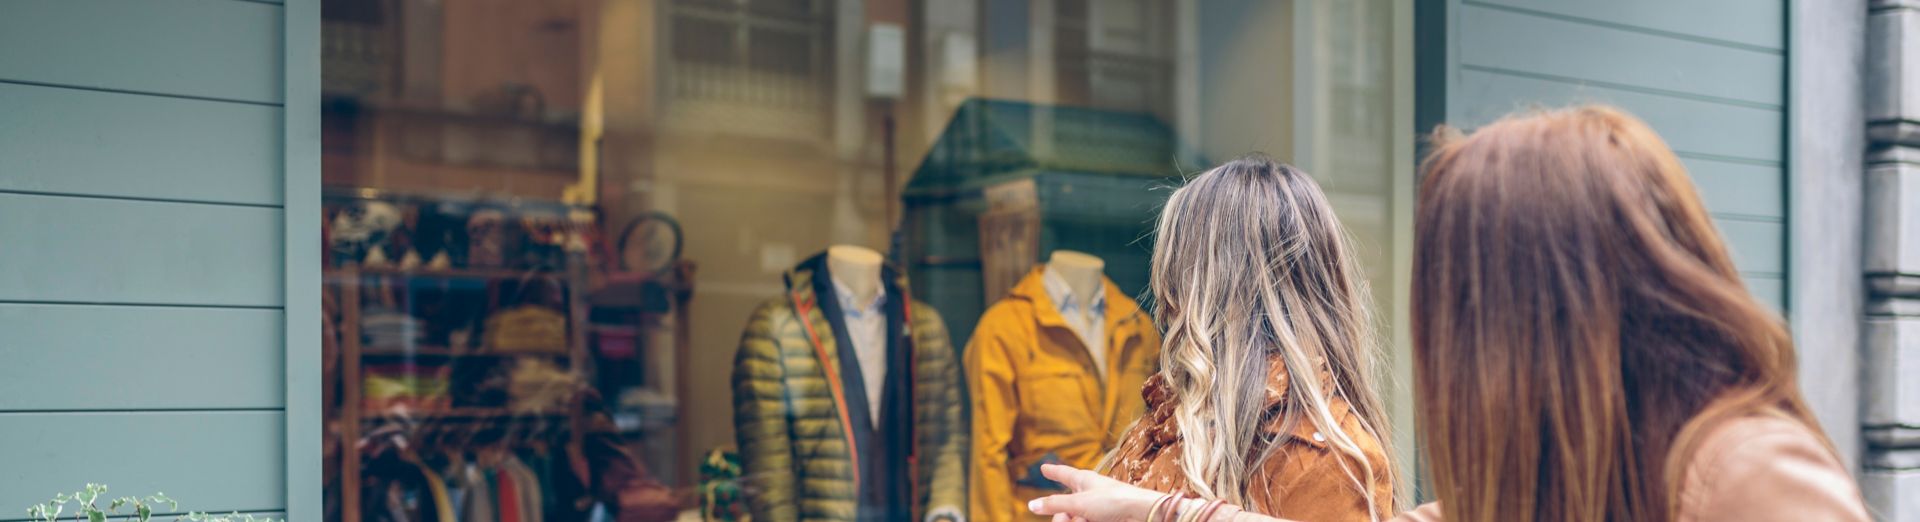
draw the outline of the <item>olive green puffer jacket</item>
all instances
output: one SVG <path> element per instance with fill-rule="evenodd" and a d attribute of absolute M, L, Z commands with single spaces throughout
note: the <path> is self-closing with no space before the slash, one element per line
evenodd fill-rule
<path fill-rule="evenodd" d="M 827 371 L 837 371 L 836 342 L 831 325 L 816 303 L 812 271 L 801 267 L 787 273 L 788 295 L 765 302 L 751 315 L 735 360 L 733 383 L 736 433 L 745 470 L 743 483 L 754 522 L 849 521 L 857 519 L 858 489 L 849 450 L 854 441 L 845 427 L 844 402 L 832 391 Z M 960 369 L 943 322 L 932 308 L 920 302 L 911 302 L 909 327 L 914 356 L 913 393 L 914 431 L 913 466 L 917 472 L 912 489 L 916 520 L 963 520 L 967 503 L 965 458 L 968 432 L 962 416 Z M 896 277 L 896 288 L 908 288 L 904 277 Z M 820 353 L 829 360 L 823 367 Z"/>

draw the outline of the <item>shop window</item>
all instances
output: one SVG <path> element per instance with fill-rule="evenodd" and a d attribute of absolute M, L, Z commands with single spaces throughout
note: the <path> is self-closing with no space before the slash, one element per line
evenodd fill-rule
<path fill-rule="evenodd" d="M 870 23 L 846 8 L 883 12 L 882 0 L 326 0 L 323 117 L 328 521 L 442 520 L 436 484 L 457 520 L 502 520 L 508 494 L 539 487 L 543 498 L 513 496 L 513 508 L 552 522 L 735 520 L 802 502 L 822 519 L 919 520 L 999 506 L 1011 511 L 1050 486 L 1027 472 L 1047 457 L 1088 465 L 1110 445 L 1031 434 L 1056 446 L 1004 449 L 1020 461 L 994 498 L 966 499 L 960 485 L 984 447 L 942 448 L 939 454 L 872 442 L 912 430 L 915 441 L 968 441 L 972 383 L 960 363 L 970 339 L 1035 317 L 989 319 L 986 310 L 1016 292 L 1039 296 L 1034 273 L 1055 266 L 1119 288 L 1099 305 L 1126 312 L 1127 326 L 1053 336 L 1062 349 L 1127 343 L 1100 381 L 1074 357 L 1012 385 L 1064 397 L 1108 385 L 1137 388 L 1155 366 L 1146 302 L 1155 212 L 1182 177 L 1239 154 L 1263 150 L 1315 174 L 1357 240 L 1380 303 L 1392 303 L 1406 209 L 1395 203 L 1411 182 L 1411 126 L 1396 124 L 1408 106 L 1395 82 L 1407 74 L 1390 23 L 1411 9 L 1391 0 L 1201 2 L 1234 10 L 1178 10 L 1172 0 L 902 2 L 906 93 L 895 101 L 870 98 L 861 79 Z M 1124 429 L 1141 404 L 1116 400 L 1111 414 L 1047 417 L 1086 434 Z M 854 464 L 831 448 L 858 446 L 862 476 L 890 477 L 858 492 L 840 476 Z M 888 424 L 902 389 L 915 390 L 911 410 L 943 413 Z M 871 366 L 879 362 L 910 352 L 915 367 Z M 1012 405 L 1051 415 L 1064 411 L 1052 403 Z M 827 343 L 854 358 L 821 361 Z"/>
<path fill-rule="evenodd" d="M 1055 7 L 1056 88 L 1063 103 L 1118 109 L 1142 110 L 1164 116 L 1172 114 L 1172 63 L 1170 57 L 1173 26 L 1169 2 L 1141 0 L 1056 0 Z"/>

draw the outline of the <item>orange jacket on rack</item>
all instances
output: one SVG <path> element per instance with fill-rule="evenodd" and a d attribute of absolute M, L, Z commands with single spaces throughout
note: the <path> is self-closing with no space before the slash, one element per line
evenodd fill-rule
<path fill-rule="evenodd" d="M 1142 385 L 1158 369 L 1159 333 L 1135 302 L 1110 281 L 1105 281 L 1104 346 L 1090 348 L 1105 350 L 1106 376 L 1095 368 L 1095 359 L 1048 295 L 1042 268 L 1034 270 L 982 316 L 966 348 L 966 368 L 972 392 L 972 446 L 969 517 L 973 522 L 993 522 L 1036 518 L 1025 509 L 1027 500 L 1063 491 L 1038 473 L 1039 464 L 1052 461 L 1090 469 L 1116 444 L 1120 435 L 1143 414 Z"/>

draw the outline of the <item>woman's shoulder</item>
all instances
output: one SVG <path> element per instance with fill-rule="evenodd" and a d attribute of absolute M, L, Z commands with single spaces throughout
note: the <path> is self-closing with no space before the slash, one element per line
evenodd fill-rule
<path fill-rule="evenodd" d="M 1860 494 L 1847 470 L 1815 428 L 1783 414 L 1763 413 L 1727 418 L 1705 428 L 1705 435 L 1687 464 L 1679 491 L 1680 521 L 1737 520 L 1868 520 Z"/>
<path fill-rule="evenodd" d="M 1698 481 L 1725 477 L 1729 471 L 1741 471 L 1768 457 L 1787 455 L 1812 458 L 1817 464 L 1830 464 L 1836 468 L 1841 466 L 1819 435 L 1801 421 L 1780 414 L 1757 413 L 1726 418 L 1703 428 L 1705 432 L 1687 465 L 1684 487 Z"/>
<path fill-rule="evenodd" d="M 1390 522 L 1442 522 L 1444 519 L 1438 502 L 1431 502 L 1419 506 L 1395 518 Z"/>

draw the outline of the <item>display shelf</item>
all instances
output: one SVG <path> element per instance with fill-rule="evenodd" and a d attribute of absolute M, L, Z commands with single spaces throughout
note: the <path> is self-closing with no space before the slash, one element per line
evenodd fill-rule
<path fill-rule="evenodd" d="M 457 407 L 448 409 L 424 410 L 409 410 L 405 413 L 381 411 L 367 411 L 362 414 L 362 422 L 393 422 L 397 421 L 436 422 L 468 420 L 529 419 L 560 419 L 570 417 L 570 412 L 525 412 L 502 408 L 483 408 Z"/>
<path fill-rule="evenodd" d="M 444 346 L 423 345 L 407 346 L 379 345 L 364 345 L 361 350 L 361 356 L 383 356 L 387 357 L 413 355 L 459 355 L 471 350 L 463 349 L 455 349 Z"/>
<path fill-rule="evenodd" d="M 361 266 L 353 269 L 334 268 L 326 270 L 325 274 L 328 279 L 337 281 L 366 276 L 405 279 L 470 279 L 493 280 L 518 280 L 532 278 L 563 278 L 567 275 L 563 272 L 547 270 L 538 270 L 473 268 L 427 269 L 418 268 L 408 269 Z"/>
<path fill-rule="evenodd" d="M 361 357 L 435 357 L 518 358 L 569 358 L 571 350 L 555 352 L 523 352 L 495 351 L 484 349 L 451 348 L 443 346 L 432 346 L 423 345 L 410 347 L 388 346 L 369 346 L 361 349 Z"/>

